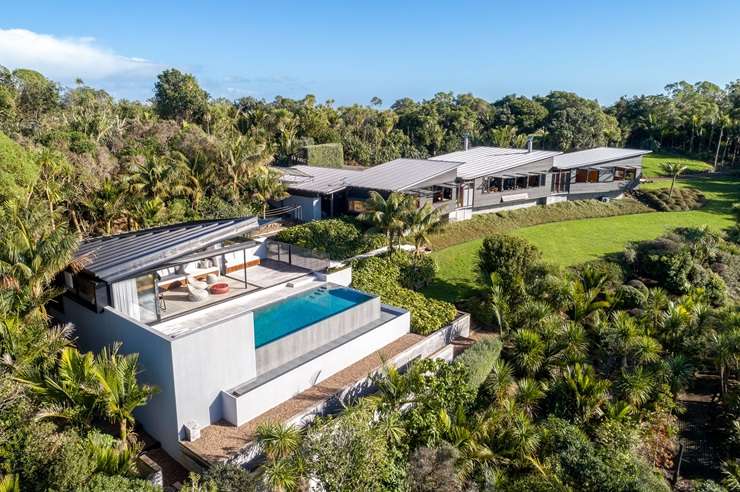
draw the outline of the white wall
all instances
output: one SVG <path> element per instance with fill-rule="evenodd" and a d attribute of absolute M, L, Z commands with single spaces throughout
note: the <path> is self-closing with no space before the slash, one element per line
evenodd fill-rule
<path fill-rule="evenodd" d="M 139 382 L 155 385 L 160 390 L 147 405 L 135 410 L 135 418 L 162 446 L 174 459 L 183 460 L 178 440 L 184 437 L 184 424 L 192 420 L 204 427 L 223 418 L 220 394 L 222 390 L 256 377 L 252 312 L 247 311 L 179 337 L 164 336 L 157 331 L 108 307 L 101 314 L 92 311 L 65 296 L 64 311 L 59 317 L 74 324 L 78 345 L 81 350 L 97 352 L 117 341 L 122 341 L 121 353 L 138 353 L 141 370 Z"/>
<path fill-rule="evenodd" d="M 321 200 L 317 197 L 309 197 L 294 195 L 291 196 L 283 200 L 283 206 L 294 206 L 296 205 L 301 207 L 301 220 L 306 221 L 318 220 L 321 219 Z"/>
<path fill-rule="evenodd" d="M 365 357 L 372 354 L 388 344 L 408 333 L 410 329 L 410 316 L 408 312 L 403 312 L 399 316 L 376 328 L 262 385 L 243 395 L 236 397 L 227 391 L 222 392 L 224 417 L 234 425 L 240 425 L 287 400 Z"/>
<path fill-rule="evenodd" d="M 224 388 L 229 388 L 256 377 L 253 319 L 252 311 L 243 314 L 220 321 L 216 324 L 177 338 L 172 341 L 172 359 L 175 388 L 177 415 L 177 424 L 180 440 L 185 438 L 184 425 L 193 420 L 202 428 L 223 418 L 220 394 Z"/>

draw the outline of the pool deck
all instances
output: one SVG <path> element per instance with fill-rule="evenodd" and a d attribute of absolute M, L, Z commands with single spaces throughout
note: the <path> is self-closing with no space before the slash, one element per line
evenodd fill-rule
<path fill-rule="evenodd" d="M 309 274 L 298 277 L 301 281 L 291 287 L 285 284 L 265 289 L 258 290 L 239 297 L 234 297 L 221 303 L 210 303 L 191 313 L 164 321 L 151 327 L 161 334 L 173 338 L 185 335 L 193 331 L 202 329 L 219 322 L 224 319 L 237 316 L 263 305 L 271 303 L 313 288 L 318 287 L 327 283 Z"/>

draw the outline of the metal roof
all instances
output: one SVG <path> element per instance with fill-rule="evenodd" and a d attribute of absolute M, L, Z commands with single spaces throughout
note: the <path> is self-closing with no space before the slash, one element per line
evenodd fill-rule
<path fill-rule="evenodd" d="M 362 171 L 337 168 L 322 167 L 303 165 L 297 165 L 283 170 L 283 175 L 282 180 L 286 187 L 290 190 L 322 193 L 326 194 L 342 190 L 347 186 L 347 180 Z"/>
<path fill-rule="evenodd" d="M 457 177 L 464 179 L 471 179 L 496 173 L 552 157 L 561 154 L 561 152 L 536 150 L 530 151 L 521 149 L 479 146 L 464 150 L 432 157 L 431 160 L 457 161 L 463 163 L 458 168 Z"/>
<path fill-rule="evenodd" d="M 554 160 L 554 167 L 561 169 L 568 169 L 598 164 L 606 162 L 644 155 L 652 151 L 645 150 L 622 148 L 598 147 L 596 148 L 573 152 L 557 156 Z"/>
<path fill-rule="evenodd" d="M 232 219 L 196 221 L 140 230 L 116 235 L 94 238 L 84 241 L 76 254 L 76 258 L 84 258 L 85 270 L 93 274 L 98 278 L 109 283 L 131 277 L 137 274 L 222 241 L 239 236 L 258 227 L 260 221 L 255 217 Z"/>
<path fill-rule="evenodd" d="M 391 191 L 403 191 L 444 174 L 459 167 L 461 163 L 442 160 L 432 160 L 399 158 L 386 163 L 371 167 L 354 175 L 348 180 L 348 184 L 353 187 Z"/>

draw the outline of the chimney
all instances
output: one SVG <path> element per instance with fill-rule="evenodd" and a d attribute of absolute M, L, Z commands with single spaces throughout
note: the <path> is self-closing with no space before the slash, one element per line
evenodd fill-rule
<path fill-rule="evenodd" d="M 464 149 L 466 152 L 469 148 L 469 136 L 466 132 L 466 134 L 464 134 Z"/>
<path fill-rule="evenodd" d="M 533 148 L 533 137 L 531 136 L 529 136 L 527 140 L 527 152 L 530 153 L 532 152 Z"/>

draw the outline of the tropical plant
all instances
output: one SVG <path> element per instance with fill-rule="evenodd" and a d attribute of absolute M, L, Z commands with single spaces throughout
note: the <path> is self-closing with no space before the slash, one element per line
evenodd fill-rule
<path fill-rule="evenodd" d="M 139 373 L 138 354 L 119 354 L 121 343 L 116 343 L 110 348 L 104 347 L 96 357 L 93 372 L 100 389 L 101 404 L 107 417 L 119 426 L 119 436 L 122 446 L 128 447 L 129 425 L 134 423 L 133 411 L 137 408 L 146 404 L 152 396 L 158 392 L 158 388 L 145 384 L 139 384 L 137 377 Z"/>
<path fill-rule="evenodd" d="M 683 172 L 687 170 L 687 166 L 683 165 L 679 163 L 671 162 L 667 162 L 660 165 L 663 173 L 671 177 L 671 185 L 669 191 L 669 197 L 672 196 L 676 181 Z"/>
<path fill-rule="evenodd" d="M 249 181 L 247 185 L 250 190 L 250 196 L 260 204 L 262 209 L 262 217 L 266 216 L 268 206 L 270 201 L 285 199 L 289 195 L 285 190 L 285 186 L 281 180 L 279 172 L 267 167 L 261 167 Z"/>
<path fill-rule="evenodd" d="M 421 254 L 423 249 L 429 242 L 429 234 L 439 227 L 441 218 L 438 210 L 433 208 L 431 203 L 427 202 L 423 207 L 412 210 L 408 213 L 406 235 L 411 238 L 415 246 L 415 250 L 417 255 Z"/>
<path fill-rule="evenodd" d="M 393 252 L 395 246 L 408 228 L 408 217 L 414 205 L 413 198 L 409 195 L 398 193 L 392 193 L 386 198 L 376 191 L 370 191 L 369 197 L 365 204 L 366 210 L 359 215 L 358 219 L 369 222 L 372 226 L 372 230 L 383 233 L 386 237 L 389 253 Z"/>

